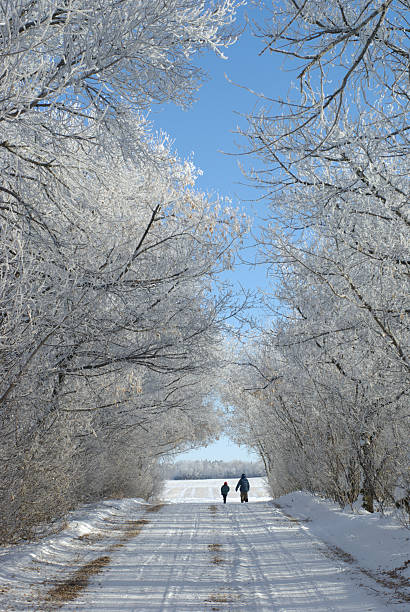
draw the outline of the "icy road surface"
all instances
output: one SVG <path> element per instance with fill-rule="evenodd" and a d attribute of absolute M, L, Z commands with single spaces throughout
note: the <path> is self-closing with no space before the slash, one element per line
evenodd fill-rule
<path fill-rule="evenodd" d="M 240 504 L 232 481 L 227 505 L 222 505 L 219 490 L 222 482 L 213 480 L 203 481 L 168 481 L 163 497 L 167 503 L 159 512 L 144 516 L 149 520 L 139 535 L 111 554 L 111 561 L 101 574 L 95 577 L 75 601 L 63 605 L 61 610 L 84 611 L 149 611 L 200 612 L 210 610 L 289 612 L 320 612 L 341 611 L 352 612 L 406 610 L 400 603 L 393 606 L 385 599 L 375 593 L 365 576 L 356 576 L 350 569 L 349 565 L 326 554 L 326 547 L 309 532 L 308 524 L 291 520 L 272 504 L 262 479 L 251 479 L 250 503 Z"/>

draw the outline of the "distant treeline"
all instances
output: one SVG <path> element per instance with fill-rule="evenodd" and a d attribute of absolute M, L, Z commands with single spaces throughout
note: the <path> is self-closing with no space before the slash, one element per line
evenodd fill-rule
<path fill-rule="evenodd" d="M 188 479 L 205 479 L 218 478 L 222 479 L 233 478 L 239 478 L 243 472 L 249 477 L 260 477 L 265 475 L 264 468 L 262 462 L 231 461 L 227 462 L 219 460 L 212 461 L 206 460 L 198 460 L 190 461 L 186 460 L 184 461 L 178 461 L 171 465 L 164 466 L 164 478 L 169 480 Z"/>

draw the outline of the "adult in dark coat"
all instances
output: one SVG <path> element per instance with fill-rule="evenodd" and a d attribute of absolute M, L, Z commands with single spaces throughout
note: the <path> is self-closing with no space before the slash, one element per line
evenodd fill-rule
<path fill-rule="evenodd" d="M 248 492 L 250 488 L 250 485 L 248 479 L 247 479 L 245 474 L 242 474 L 236 486 L 235 491 L 240 490 L 241 502 L 241 503 L 246 502 L 248 502 Z"/>
<path fill-rule="evenodd" d="M 226 501 L 227 495 L 230 489 L 227 482 L 224 482 L 224 483 L 221 488 L 221 495 L 222 493 L 224 503 L 226 504 Z"/>

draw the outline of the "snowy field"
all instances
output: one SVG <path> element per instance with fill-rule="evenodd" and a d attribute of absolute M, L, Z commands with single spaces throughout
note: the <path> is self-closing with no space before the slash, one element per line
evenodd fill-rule
<path fill-rule="evenodd" d="M 179 480 L 167 481 L 164 490 L 162 497 L 167 501 L 173 503 L 185 503 L 190 502 L 195 503 L 199 503 L 215 501 L 222 501 L 220 490 L 224 480 L 205 479 L 203 480 Z M 267 501 L 271 498 L 264 479 L 262 478 L 249 478 L 251 489 L 249 495 L 249 499 L 255 501 Z M 230 490 L 227 499 L 227 503 L 240 503 L 240 499 L 239 492 L 235 492 L 235 487 L 238 480 L 227 480 Z"/>
<path fill-rule="evenodd" d="M 200 612 L 210 610 L 285 612 L 367 612 L 409 612 L 408 568 L 410 533 L 391 519 L 365 513 L 357 514 L 342 511 L 333 504 L 305 493 L 296 493 L 274 500 L 270 500 L 263 479 L 250 479 L 251 489 L 248 504 L 239 504 L 234 481 L 228 481 L 231 488 L 227 505 L 221 504 L 220 487 L 223 481 L 167 481 L 163 495 L 164 504 L 149 505 L 139 500 L 112 500 L 85 507 L 71 514 L 64 530 L 39 542 L 0 549 L 0 610 L 73 611 L 147 611 Z"/>

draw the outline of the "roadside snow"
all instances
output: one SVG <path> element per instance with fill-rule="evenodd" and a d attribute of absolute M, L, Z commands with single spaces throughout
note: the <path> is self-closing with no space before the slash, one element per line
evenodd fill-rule
<path fill-rule="evenodd" d="M 0 549 L 0 611 L 113 611 L 145 611 L 202 612 L 208 610 L 287 612 L 387 612 L 406 612 L 410 610 L 408 584 L 406 591 L 405 569 L 409 554 L 409 532 L 391 519 L 365 513 L 355 514 L 340 510 L 335 504 L 306 493 L 297 492 L 271 501 L 263 479 L 250 479 L 251 486 L 249 504 L 240 504 L 235 481 L 229 483 L 231 489 L 226 506 L 221 503 L 220 488 L 222 481 L 167 481 L 163 495 L 166 506 L 152 508 L 141 500 L 112 500 L 84 507 L 69 515 L 66 530 L 40 541 Z M 50 601 L 49 590 L 89 562 L 103 557 L 108 560 L 79 591 L 75 599 L 65 601 Z"/>
<path fill-rule="evenodd" d="M 88 504 L 78 510 L 71 512 L 67 518 L 67 527 L 59 533 L 47 537 L 38 542 L 23 543 L 19 545 L 0 547 L 0 611 L 25 610 L 46 610 L 41 601 L 46 591 L 57 581 L 64 579 L 77 567 L 95 558 L 100 551 L 104 550 L 119 538 L 117 531 L 122 523 L 131 517 L 142 516 L 148 504 L 140 499 L 125 499 L 121 500 L 110 500 L 95 504 Z"/>
<path fill-rule="evenodd" d="M 375 571 L 390 571 L 405 567 L 399 570 L 402 577 L 410 581 L 410 530 L 404 528 L 391 516 L 378 513 L 369 513 L 362 509 L 358 509 L 354 512 L 346 509 L 342 510 L 337 504 L 309 493 L 299 491 L 278 498 L 274 502 L 289 515 L 306 522 L 304 527 L 309 533 L 352 556 L 351 563 L 357 562 L 360 567 Z"/>

